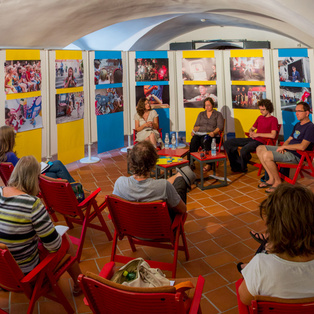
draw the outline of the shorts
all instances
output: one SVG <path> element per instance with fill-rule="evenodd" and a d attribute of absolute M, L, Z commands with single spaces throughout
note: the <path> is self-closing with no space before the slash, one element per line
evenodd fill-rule
<path fill-rule="evenodd" d="M 276 151 L 278 147 L 279 146 L 275 146 L 267 145 L 265 146 L 267 151 L 271 151 L 273 153 L 273 157 L 275 162 L 280 162 L 287 163 L 298 164 L 300 160 L 301 159 L 292 153 L 293 152 L 287 151 L 283 153 L 283 154 Z"/>

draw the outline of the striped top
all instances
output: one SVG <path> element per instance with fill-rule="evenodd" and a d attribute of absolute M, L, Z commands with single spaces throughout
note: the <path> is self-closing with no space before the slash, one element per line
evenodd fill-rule
<path fill-rule="evenodd" d="M 39 238 L 47 250 L 51 252 L 56 251 L 60 248 L 62 239 L 55 229 L 53 224 L 44 206 L 38 197 L 32 196 L 25 194 L 9 197 L 3 197 L 3 187 L 0 187 L 0 242 L 6 244 L 14 258 L 24 273 L 30 272 L 39 262 L 38 246 Z"/>

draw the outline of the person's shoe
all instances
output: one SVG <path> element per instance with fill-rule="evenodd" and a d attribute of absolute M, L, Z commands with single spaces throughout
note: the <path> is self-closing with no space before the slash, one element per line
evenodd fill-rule
<path fill-rule="evenodd" d="M 180 173 L 187 184 L 189 189 L 191 186 L 194 182 L 196 178 L 196 176 L 194 172 L 193 172 L 189 166 L 185 166 L 181 168 L 176 168 L 176 171 Z"/>
<path fill-rule="evenodd" d="M 82 294 L 83 292 L 80 286 L 77 284 L 78 285 L 74 285 L 72 294 L 76 297 Z"/>

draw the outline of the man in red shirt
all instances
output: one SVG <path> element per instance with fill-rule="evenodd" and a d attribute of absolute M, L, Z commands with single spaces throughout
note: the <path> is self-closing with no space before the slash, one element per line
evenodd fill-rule
<path fill-rule="evenodd" d="M 278 131 L 278 119 L 271 115 L 274 109 L 271 101 L 267 99 L 264 99 L 258 102 L 258 106 L 261 114 L 250 129 L 248 138 L 236 138 L 228 140 L 224 143 L 224 147 L 229 159 L 230 165 L 233 172 L 247 172 L 247 164 L 251 158 L 251 152 L 254 152 L 259 145 L 265 145 L 268 138 L 275 138 Z M 242 147 L 239 155 L 238 151 L 238 147 Z"/>

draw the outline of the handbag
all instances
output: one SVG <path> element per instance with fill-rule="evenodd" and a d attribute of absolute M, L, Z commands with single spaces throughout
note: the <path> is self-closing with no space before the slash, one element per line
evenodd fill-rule
<path fill-rule="evenodd" d="M 149 287 L 153 287 L 170 286 L 170 281 L 165 276 L 160 269 L 156 268 L 151 268 L 147 262 L 142 258 L 138 258 L 129 262 L 118 270 L 112 277 L 111 281 L 127 286 L 134 287 L 141 287 L 145 288 Z"/>

